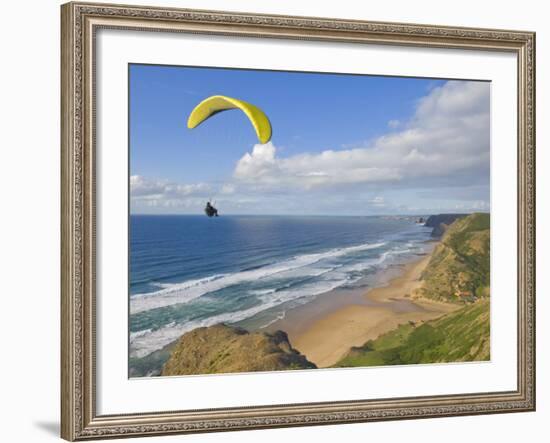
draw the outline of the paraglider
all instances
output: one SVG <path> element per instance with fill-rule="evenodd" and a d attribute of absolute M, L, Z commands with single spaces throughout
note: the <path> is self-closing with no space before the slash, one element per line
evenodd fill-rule
<path fill-rule="evenodd" d="M 220 95 L 216 95 L 207 98 L 201 102 L 194 108 L 189 116 L 187 124 L 188 128 L 193 129 L 206 120 L 216 114 L 231 109 L 238 109 L 245 113 L 253 126 L 259 141 L 263 144 L 267 143 L 271 139 L 272 131 L 270 121 L 264 112 L 256 106 L 244 101 L 230 97 Z"/>
<path fill-rule="evenodd" d="M 214 115 L 221 112 L 233 109 L 241 110 L 248 118 L 254 128 L 257 137 L 260 143 L 265 144 L 271 139 L 272 133 L 271 123 L 266 115 L 261 109 L 250 103 L 230 97 L 219 95 L 215 95 L 209 97 L 202 101 L 193 109 L 188 118 L 187 125 L 189 129 L 193 129 Z M 208 217 L 218 217 L 218 210 L 208 201 L 204 209 L 205 213 Z"/>
<path fill-rule="evenodd" d="M 218 210 L 208 201 L 204 209 L 205 212 L 208 217 L 214 217 L 212 216 L 218 217 Z"/>

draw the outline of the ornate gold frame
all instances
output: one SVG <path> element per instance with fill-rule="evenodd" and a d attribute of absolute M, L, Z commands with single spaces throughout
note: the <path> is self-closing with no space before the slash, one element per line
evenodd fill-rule
<path fill-rule="evenodd" d="M 153 435 L 327 424 L 523 411 L 533 411 L 535 407 L 535 34 L 530 32 L 464 28 L 281 16 L 101 4 L 69 3 L 62 6 L 61 72 L 62 78 L 62 190 L 61 235 L 62 239 L 61 364 L 61 436 L 70 441 L 112 437 Z M 95 256 L 94 75 L 94 34 L 100 28 L 296 39 L 470 49 L 511 52 L 517 55 L 518 65 L 518 377 L 516 391 L 471 394 L 305 404 L 98 416 L 95 409 Z"/>

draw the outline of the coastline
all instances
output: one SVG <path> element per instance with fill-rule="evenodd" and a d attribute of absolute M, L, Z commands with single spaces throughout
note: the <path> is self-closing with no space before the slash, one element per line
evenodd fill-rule
<path fill-rule="evenodd" d="M 165 361 L 173 360 L 182 374 L 262 371 L 319 368 L 368 366 L 459 361 L 484 361 L 490 359 L 489 310 L 489 215 L 476 213 L 443 227 L 449 241 L 423 240 L 423 246 L 412 249 L 400 249 L 391 243 L 384 253 L 397 250 L 397 259 L 376 261 L 383 267 L 368 267 L 369 272 L 361 272 L 361 279 L 349 274 L 348 283 L 324 292 L 299 304 L 276 299 L 277 309 L 260 311 L 261 315 L 254 315 L 235 322 L 223 322 L 198 328 L 144 357 L 130 359 L 130 377 L 161 375 Z M 216 347 L 221 333 L 235 336 L 235 340 L 225 337 L 238 348 L 220 353 Z M 364 270 L 364 265 L 353 267 L 347 259 L 335 264 L 331 256 L 330 270 L 342 268 L 347 271 Z M 205 362 L 192 357 L 204 352 L 213 354 L 206 358 L 207 366 L 199 366 Z M 258 359 L 252 359 L 243 367 L 243 355 L 256 355 Z M 373 258 L 366 254 L 357 257 L 370 265 Z M 289 362 L 289 356 L 303 356 L 303 362 Z M 175 347 L 183 340 L 187 340 L 182 349 Z M 261 341 L 267 348 L 257 349 Z M 456 247 L 461 254 L 452 254 Z M 459 257 L 471 257 L 464 262 Z M 226 361 L 219 361 L 221 354 Z"/>
<path fill-rule="evenodd" d="M 279 320 L 270 325 L 266 330 L 283 329 L 288 335 L 293 347 L 299 351 L 320 368 L 332 366 L 346 354 L 351 347 L 364 345 L 364 343 L 396 328 L 401 324 L 409 322 L 417 323 L 431 320 L 458 309 L 458 305 L 410 297 L 412 292 L 421 285 L 420 276 L 427 265 L 435 248 L 430 253 L 409 262 L 397 269 L 390 270 L 380 285 L 373 288 L 343 291 L 335 291 L 289 312 L 285 319 Z"/>

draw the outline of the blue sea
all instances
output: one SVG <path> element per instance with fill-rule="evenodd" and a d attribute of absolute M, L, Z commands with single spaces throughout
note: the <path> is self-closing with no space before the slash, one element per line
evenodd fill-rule
<path fill-rule="evenodd" d="M 338 296 L 335 290 L 370 285 L 369 277 L 391 266 L 405 262 L 429 249 L 431 229 L 415 223 L 416 217 L 302 216 L 224 216 L 219 217 L 167 215 L 132 215 L 130 219 L 130 356 L 143 357 L 175 340 L 182 334 L 195 328 L 220 323 L 256 322 L 260 328 L 282 318 L 289 310 L 309 302 L 322 295 Z"/>

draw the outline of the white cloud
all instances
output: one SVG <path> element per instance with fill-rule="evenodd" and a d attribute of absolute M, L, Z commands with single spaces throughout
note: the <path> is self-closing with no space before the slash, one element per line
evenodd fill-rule
<path fill-rule="evenodd" d="M 394 129 L 400 126 L 400 121 L 398 120 L 393 119 L 393 120 L 388 121 L 388 127 L 392 129 Z"/>
<path fill-rule="evenodd" d="M 327 150 L 320 153 L 305 153 L 285 158 L 277 156 L 277 148 L 271 143 L 254 146 L 252 152 L 245 154 L 238 162 L 233 175 L 238 182 L 251 184 L 265 189 L 270 187 L 304 189 L 341 185 L 376 183 L 389 183 L 405 186 L 414 181 L 440 178 L 447 183 L 452 176 L 460 184 L 472 179 L 472 174 L 477 179 L 488 179 L 489 155 L 489 84 L 481 82 L 451 82 L 433 90 L 419 102 L 414 116 L 401 130 L 378 138 L 369 145 L 353 149 L 339 150 Z"/>
<path fill-rule="evenodd" d="M 220 191 L 223 194 L 232 194 L 234 193 L 236 189 L 235 185 L 234 185 L 230 183 L 227 183 L 223 185 Z"/>
<path fill-rule="evenodd" d="M 158 194 L 162 194 L 164 189 L 164 185 L 160 182 L 156 182 L 148 180 L 138 175 L 134 175 L 130 177 L 130 189 L 132 197 L 145 197 Z"/>
<path fill-rule="evenodd" d="M 150 207 L 174 207 L 187 206 L 196 198 L 197 202 L 202 202 L 212 190 L 211 185 L 205 183 L 189 184 L 182 184 L 174 183 L 162 180 L 156 180 L 148 179 L 138 175 L 132 175 L 130 178 L 130 194 L 132 203 Z"/>
<path fill-rule="evenodd" d="M 261 187 L 268 185 L 275 187 L 288 186 L 296 188 L 309 189 L 319 186 L 333 185 L 362 182 L 396 180 L 400 179 L 400 173 L 396 168 L 380 166 L 370 166 L 362 159 L 365 150 L 325 151 L 319 154 L 302 154 L 287 158 L 276 158 L 276 147 L 270 142 L 263 145 L 255 145 L 251 153 L 246 153 L 238 162 L 234 172 L 234 178 L 239 181 Z"/>
<path fill-rule="evenodd" d="M 235 177 L 250 180 L 258 179 L 276 174 L 280 161 L 275 159 L 276 149 L 272 142 L 268 142 L 267 144 L 258 144 L 253 147 L 252 153 L 246 153 L 238 162 L 234 173 Z"/>
<path fill-rule="evenodd" d="M 381 196 L 377 196 L 367 201 L 373 206 L 378 207 L 382 207 L 386 206 L 385 198 Z"/>

